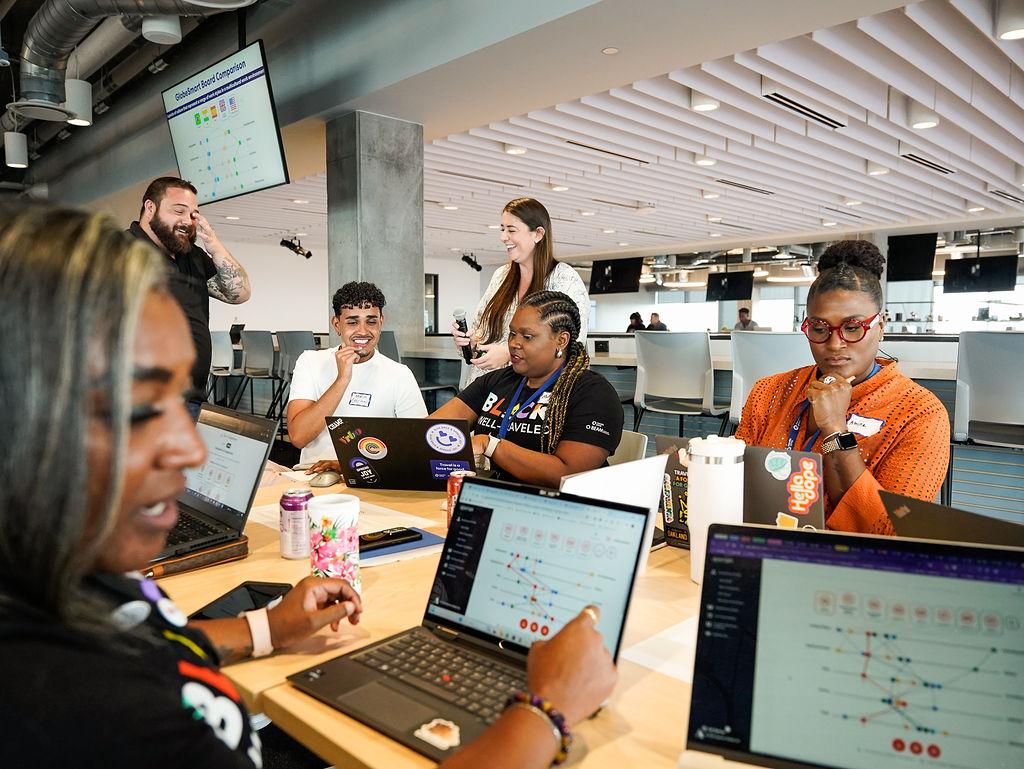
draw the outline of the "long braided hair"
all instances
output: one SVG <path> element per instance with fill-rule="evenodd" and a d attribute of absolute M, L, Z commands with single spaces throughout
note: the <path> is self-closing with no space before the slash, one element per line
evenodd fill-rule
<path fill-rule="evenodd" d="M 563 331 L 569 334 L 570 340 L 566 350 L 566 360 L 552 389 L 546 412 L 543 432 L 541 438 L 541 450 L 545 453 L 554 454 L 564 428 L 570 394 L 582 372 L 589 368 L 590 360 L 585 345 L 578 340 L 581 324 L 578 306 L 567 294 L 558 291 L 542 290 L 526 295 L 522 301 L 520 307 L 532 307 L 536 309 L 542 322 L 548 323 L 554 335 Z"/>

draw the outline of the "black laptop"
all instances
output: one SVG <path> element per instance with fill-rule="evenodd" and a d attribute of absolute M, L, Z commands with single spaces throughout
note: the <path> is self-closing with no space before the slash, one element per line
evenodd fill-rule
<path fill-rule="evenodd" d="M 346 485 L 357 488 L 444 491 L 451 471 L 475 469 L 469 420 L 333 416 L 325 418 Z"/>
<path fill-rule="evenodd" d="M 601 608 L 598 628 L 612 657 L 616 659 L 641 557 L 646 555 L 644 534 L 648 509 L 489 480 L 468 477 L 462 486 L 421 625 L 287 678 L 293 685 L 430 758 L 441 760 L 480 734 L 501 712 L 509 695 L 525 688 L 527 650 L 534 640 L 550 638 L 591 602 Z"/>
<path fill-rule="evenodd" d="M 897 535 L 904 537 L 914 537 L 959 542 L 978 543 L 1005 546 L 1024 547 L 1024 525 L 989 516 L 981 515 L 880 490 L 880 496 Z"/>
<path fill-rule="evenodd" d="M 744 452 L 744 492 L 743 523 L 773 525 L 782 528 L 803 528 L 824 529 L 824 502 L 825 492 L 821 455 L 816 453 L 747 446 Z"/>
<path fill-rule="evenodd" d="M 195 426 L 207 449 L 207 459 L 203 466 L 186 471 L 186 489 L 177 499 L 179 518 L 175 527 L 169 532 L 165 549 L 152 563 L 183 555 L 236 539 L 241 535 L 277 430 L 275 421 L 204 403 Z"/>
<path fill-rule="evenodd" d="M 712 524 L 709 530 L 684 751 L 678 769 L 758 766 L 791 769 L 907 769 L 911 767 L 1012 769 L 1024 766 L 1024 697 L 1024 550 L 886 537 Z"/>

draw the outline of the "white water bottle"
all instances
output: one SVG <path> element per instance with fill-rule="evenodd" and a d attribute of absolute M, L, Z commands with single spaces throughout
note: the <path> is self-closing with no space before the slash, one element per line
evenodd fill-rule
<path fill-rule="evenodd" d="M 714 523 L 742 524 L 744 468 L 743 463 L 745 444 L 741 439 L 710 436 L 690 440 L 687 451 L 688 481 L 687 522 L 690 540 L 691 579 L 698 584 L 702 582 L 709 524 Z"/>

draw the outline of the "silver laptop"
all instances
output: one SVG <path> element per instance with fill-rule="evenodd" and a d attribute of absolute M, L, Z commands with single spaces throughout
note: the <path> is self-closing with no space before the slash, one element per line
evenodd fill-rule
<path fill-rule="evenodd" d="M 177 499 L 179 518 L 177 524 L 168 534 L 166 547 L 152 563 L 216 546 L 239 538 L 243 530 L 277 431 L 276 421 L 204 403 L 201 408 L 196 428 L 207 449 L 207 458 L 203 466 L 186 470 L 186 489 Z"/>
<path fill-rule="evenodd" d="M 1024 763 L 1024 550 L 895 538 L 715 524 L 709 530 L 685 750 L 679 761 L 680 768 L 758 766 L 793 769 L 1020 768 Z"/>

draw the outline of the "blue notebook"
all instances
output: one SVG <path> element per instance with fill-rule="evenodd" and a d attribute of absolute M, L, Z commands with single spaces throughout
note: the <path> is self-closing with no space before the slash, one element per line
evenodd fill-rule
<path fill-rule="evenodd" d="M 418 528 L 411 529 L 422 534 L 422 539 L 398 544 L 374 550 L 365 556 L 360 556 L 360 567 L 367 567 L 439 553 L 443 546 L 444 538 Z"/>

